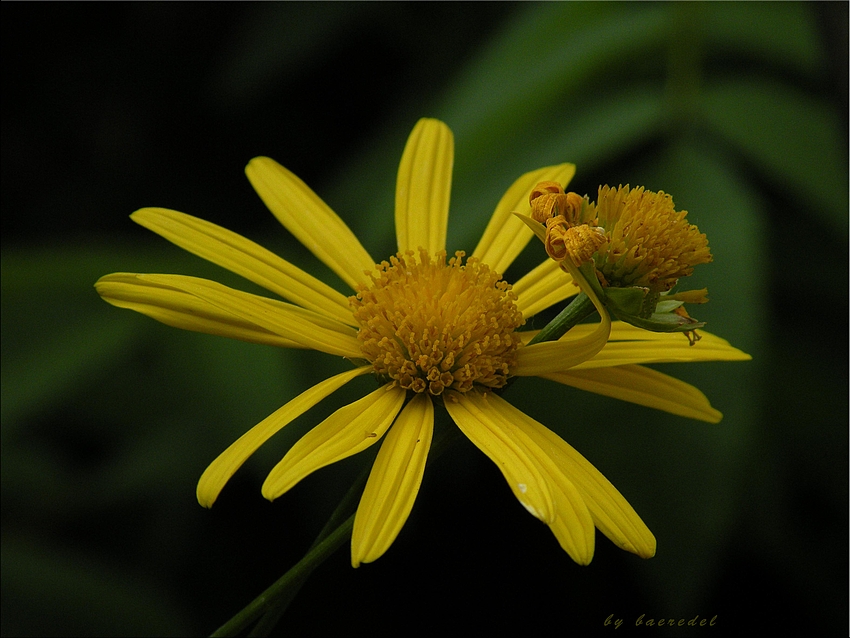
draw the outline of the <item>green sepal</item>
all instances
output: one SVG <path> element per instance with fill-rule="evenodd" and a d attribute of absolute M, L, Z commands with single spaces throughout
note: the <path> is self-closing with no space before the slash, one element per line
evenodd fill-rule
<path fill-rule="evenodd" d="M 619 319 L 636 327 L 655 332 L 686 332 L 702 328 L 706 322 L 701 322 L 689 317 L 684 317 L 672 312 L 654 313 L 649 318 L 644 318 L 634 315 L 620 314 L 612 309 L 612 313 Z"/>
<path fill-rule="evenodd" d="M 586 261 L 578 269 L 585 281 L 594 291 L 601 301 L 607 305 L 606 298 L 606 291 L 602 287 L 596 274 L 596 268 L 593 261 Z"/>
<path fill-rule="evenodd" d="M 546 226 L 529 217 L 513 212 L 512 214 L 525 223 L 544 244 L 546 239 Z"/>
<path fill-rule="evenodd" d="M 643 287 L 629 287 L 627 288 L 607 288 L 604 294 L 604 298 L 606 305 L 614 314 L 623 314 L 635 316 L 642 316 L 643 312 L 645 301 L 650 289 Z"/>
<path fill-rule="evenodd" d="M 657 313 L 662 314 L 668 313 L 685 304 L 683 301 L 673 300 L 663 300 L 663 297 L 662 300 L 658 302 L 655 309 Z"/>

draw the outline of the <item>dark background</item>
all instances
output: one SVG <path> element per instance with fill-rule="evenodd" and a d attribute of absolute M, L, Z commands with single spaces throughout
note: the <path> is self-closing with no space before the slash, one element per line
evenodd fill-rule
<path fill-rule="evenodd" d="M 375 257 L 393 253 L 392 203 L 395 172 L 407 134 L 420 116 L 441 117 L 455 132 L 456 155 L 448 249 L 472 249 L 501 193 L 521 172 L 566 160 L 578 164 L 572 189 L 593 194 L 600 183 L 630 183 L 668 192 L 709 237 L 716 262 L 697 270 L 694 287 L 708 285 L 712 300 L 699 314 L 715 332 L 753 355 L 753 362 L 659 367 L 700 387 L 726 416 L 718 426 L 691 421 L 534 380 L 516 382 L 508 398 L 573 444 L 628 497 L 658 538 L 658 556 L 646 562 L 622 552 L 600 535 L 592 565 L 577 567 L 559 548 L 548 530 L 518 506 L 497 469 L 465 439 L 429 467 L 413 513 L 393 547 L 377 562 L 353 571 L 342 549 L 315 572 L 280 623 L 287 635 L 422 635 L 445 631 L 601 633 L 611 613 L 633 632 L 636 618 L 719 618 L 715 627 L 687 631 L 640 627 L 659 636 L 779 630 L 843 636 L 848 615 L 847 566 L 847 3 L 537 3 L 2 4 L 2 634 L 7 635 L 195 635 L 213 632 L 300 558 L 369 455 L 320 471 L 271 505 L 259 495 L 264 475 L 303 431 L 371 385 L 354 383 L 291 425 L 247 462 L 209 512 L 196 505 L 194 487 L 205 466 L 236 437 L 289 399 L 344 365 L 318 353 L 279 351 L 175 330 L 102 303 L 91 286 L 99 276 L 113 271 L 170 272 L 205 276 L 248 289 L 239 279 L 180 250 L 132 223 L 127 215 L 144 206 L 170 207 L 210 220 L 247 236 L 338 285 L 262 206 L 241 171 L 252 156 L 270 155 L 301 177 L 341 215 Z M 542 257 L 529 248 L 507 275 L 510 281 Z"/>

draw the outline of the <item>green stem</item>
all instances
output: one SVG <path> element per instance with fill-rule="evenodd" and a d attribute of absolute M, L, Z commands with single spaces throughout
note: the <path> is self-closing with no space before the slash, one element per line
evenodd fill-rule
<path fill-rule="evenodd" d="M 368 466 L 354 482 L 332 514 L 305 556 L 272 585 L 210 636 L 236 636 L 245 631 L 252 623 L 257 622 L 247 635 L 252 636 L 267 636 L 272 631 L 290 603 L 314 570 L 350 538 L 354 519 L 353 511 L 371 470 Z M 427 466 L 436 460 L 452 443 L 460 438 L 458 428 L 446 428 L 436 436 L 428 456 Z"/>
<path fill-rule="evenodd" d="M 289 594 L 290 588 L 300 588 L 315 568 L 331 555 L 347 540 L 353 527 L 354 515 L 351 515 L 343 524 L 338 527 L 304 556 L 301 560 L 265 591 L 215 632 L 211 636 L 234 636 L 242 631 L 259 616 L 268 612 Z"/>
<path fill-rule="evenodd" d="M 531 345 L 537 343 L 547 341 L 557 340 L 581 321 L 589 316 L 596 310 L 590 298 L 586 294 L 580 293 L 572 302 L 563 309 L 559 315 L 543 328 L 527 345 Z"/>
<path fill-rule="evenodd" d="M 297 569 L 306 569 L 303 578 L 294 578 L 291 582 L 281 583 L 286 575 L 278 581 L 262 594 L 260 598 L 266 595 L 279 584 L 283 590 L 275 595 L 275 602 L 270 604 L 269 608 L 261 610 L 263 615 L 247 636 L 251 637 L 268 636 L 274 628 L 313 570 L 347 540 L 350 534 L 346 532 L 337 544 L 326 555 L 315 562 L 302 565 L 304 559 L 291 568 L 287 574 Z M 360 494 L 368 476 L 370 470 L 367 466 L 354 482 L 336 508 L 308 550 L 305 560 L 328 537 L 347 526 L 349 531 L 353 525 L 353 514 L 349 513 L 355 511 L 356 501 Z M 250 608 L 250 604 L 240 614 Z"/>

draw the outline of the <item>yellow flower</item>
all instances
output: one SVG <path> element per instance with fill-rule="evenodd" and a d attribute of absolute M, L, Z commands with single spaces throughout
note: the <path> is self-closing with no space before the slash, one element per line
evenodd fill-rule
<path fill-rule="evenodd" d="M 453 135 L 442 122 L 425 118 L 416 125 L 405 148 L 398 173 L 395 219 L 399 254 L 377 265 L 343 221 L 297 177 L 267 157 L 252 160 L 246 170 L 253 187 L 280 222 L 357 293 L 349 299 L 300 269 L 241 236 L 191 216 L 164 209 L 141 209 L 131 218 L 177 245 L 243 276 L 290 302 L 241 292 L 211 281 L 187 276 L 115 273 L 99 280 L 95 288 L 110 304 L 135 310 L 173 326 L 270 345 L 312 349 L 350 359 L 358 367 L 329 378 L 299 395 L 239 438 L 210 465 L 197 484 L 199 504 L 210 508 L 231 476 L 253 452 L 281 428 L 355 377 L 374 372 L 381 387 L 330 415 L 297 442 L 269 474 L 261 490 L 267 499 L 276 499 L 313 471 L 363 450 L 384 438 L 357 510 L 351 544 L 353 566 L 376 560 L 388 549 L 405 522 L 419 488 L 432 436 L 435 404 L 442 404 L 463 433 L 497 464 L 521 505 L 551 528 L 561 546 L 580 565 L 591 562 L 597 527 L 620 547 L 646 558 L 655 554 L 655 538 L 621 494 L 588 461 L 554 433 L 501 398 L 496 391 L 512 376 L 540 376 L 567 385 L 714 423 L 722 417 L 696 388 L 640 365 L 651 362 L 749 359 L 720 338 L 706 335 L 699 349 L 689 350 L 667 335 L 644 332 L 611 320 L 595 298 L 602 320 L 598 325 L 581 325 L 558 341 L 524 345 L 536 332 L 515 332 L 524 319 L 578 292 L 568 275 L 548 259 L 510 287 L 500 277 L 533 235 L 512 212 L 529 215 L 528 195 L 540 181 L 569 182 L 575 166 L 566 164 L 535 170 L 520 177 L 501 199 L 477 247 L 465 262 L 461 253 L 446 261 L 445 246 L 453 156 Z"/>
<path fill-rule="evenodd" d="M 597 203 L 572 192 L 566 193 L 557 182 L 542 182 L 530 192 L 531 216 L 525 221 L 544 243 L 547 254 L 580 281 L 593 288 L 611 313 L 618 318 L 643 329 L 663 332 L 682 331 L 693 346 L 701 337 L 695 332 L 705 324 L 690 317 L 683 303 L 707 303 L 707 290 L 670 292 L 680 278 L 692 275 L 695 266 L 713 261 L 706 236 L 686 220 L 687 211 L 676 211 L 671 195 L 622 185 L 615 189 L 606 185 L 599 188 Z"/>

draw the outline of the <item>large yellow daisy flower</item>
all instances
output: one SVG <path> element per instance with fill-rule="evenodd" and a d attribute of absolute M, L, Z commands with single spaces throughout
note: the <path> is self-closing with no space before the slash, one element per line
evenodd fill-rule
<path fill-rule="evenodd" d="M 532 237 L 532 232 L 511 213 L 530 214 L 529 193 L 540 181 L 569 182 L 575 170 L 571 163 L 548 167 L 522 175 L 502 197 L 477 247 L 466 261 L 462 252 L 447 260 L 445 246 L 453 156 L 453 135 L 444 123 L 425 118 L 416 125 L 406 145 L 398 172 L 395 218 L 399 254 L 377 264 L 346 225 L 304 182 L 269 158 L 255 158 L 245 170 L 256 191 L 279 221 L 356 292 L 348 297 L 249 240 L 213 224 L 179 212 L 148 208 L 133 213 L 133 220 L 183 248 L 247 278 L 289 302 L 238 291 L 212 281 L 179 275 L 114 273 L 99 279 L 95 288 L 108 303 L 140 312 L 169 325 L 268 345 L 312 349 L 349 359 L 357 366 L 309 388 L 248 431 L 211 463 L 198 482 L 199 504 L 210 508 L 228 480 L 251 454 L 280 429 L 357 376 L 373 372 L 382 384 L 377 390 L 333 413 L 298 441 L 270 473 L 261 490 L 267 499 L 276 499 L 313 471 L 358 452 L 384 438 L 357 510 L 352 535 L 352 565 L 374 561 L 388 549 L 409 515 L 421 482 L 433 431 L 435 403 L 444 406 L 461 431 L 497 465 L 522 506 L 550 527 L 561 546 L 577 563 L 588 564 L 593 557 L 596 527 L 620 547 L 645 558 L 655 555 L 655 537 L 612 484 L 564 440 L 499 396 L 509 377 L 539 376 L 571 386 L 709 422 L 722 418 L 698 389 L 640 364 L 676 361 L 737 360 L 750 358 L 721 339 L 708 334 L 692 349 L 680 335 L 651 333 L 611 320 L 595 298 L 602 320 L 596 325 L 580 325 L 559 340 L 526 345 L 534 331 L 516 332 L 526 318 L 578 292 L 569 275 L 548 259 L 510 287 L 500 277 Z"/>

